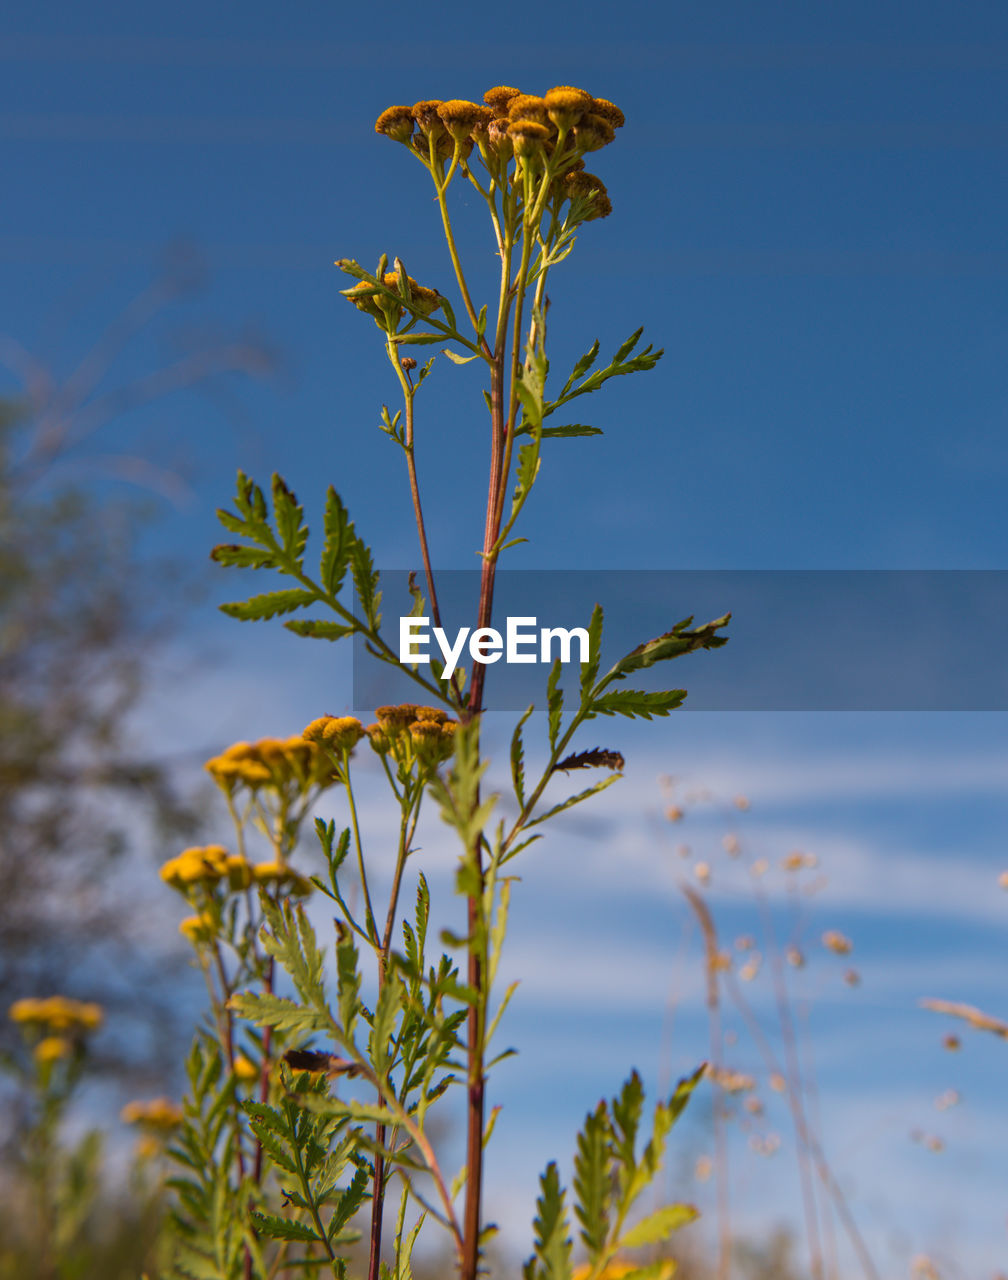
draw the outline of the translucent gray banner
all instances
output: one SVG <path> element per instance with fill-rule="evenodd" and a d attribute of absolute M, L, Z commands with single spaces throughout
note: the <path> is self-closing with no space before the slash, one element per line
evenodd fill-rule
<path fill-rule="evenodd" d="M 586 629 L 596 601 L 604 608 L 601 672 L 635 647 L 663 633 L 692 614 L 695 626 L 731 612 L 727 646 L 699 652 L 634 673 L 624 685 L 650 690 L 674 687 L 688 689 L 687 709 L 714 711 L 949 711 L 1008 710 L 1008 571 L 790 571 L 498 571 L 492 626 L 502 634 L 498 658 L 486 669 L 484 706 L 490 710 L 523 710 L 531 702 L 542 705 L 549 665 L 541 663 L 540 629 Z M 459 639 L 461 628 L 475 628 L 480 571 L 445 570 L 434 574 L 444 634 L 439 645 L 427 601 L 428 624 L 413 623 L 414 650 L 441 659 L 443 644 L 460 652 L 459 664 L 472 679 L 471 631 Z M 354 653 L 354 712 L 364 718 L 379 704 L 425 701 L 424 693 L 407 672 L 374 659 L 358 637 Z M 403 623 L 413 607 L 406 570 L 382 571 L 382 636 L 398 656 Z M 527 620 L 512 627 L 519 641 L 512 653 L 527 660 L 507 662 L 507 618 Z M 569 680 L 577 680 L 580 636 L 572 632 Z M 553 657 L 563 650 L 562 636 L 552 636 L 549 645 Z M 493 637 L 485 637 L 480 652 L 493 656 Z M 430 664 L 416 669 L 430 680 Z"/>

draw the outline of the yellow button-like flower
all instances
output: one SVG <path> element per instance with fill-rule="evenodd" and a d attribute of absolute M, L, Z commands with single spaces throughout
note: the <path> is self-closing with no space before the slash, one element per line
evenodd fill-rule
<path fill-rule="evenodd" d="M 228 853 L 222 845 L 213 845 L 186 848 L 181 854 L 165 863 L 160 870 L 160 878 L 171 886 L 184 892 L 188 886 L 195 884 L 215 885 L 227 872 Z"/>
<path fill-rule="evenodd" d="M 8 1016 L 17 1024 L 46 1026 L 54 1030 L 69 1030 L 90 1031 L 95 1030 L 102 1024 L 103 1014 L 101 1006 L 92 1002 L 83 1002 L 59 995 L 46 998 L 27 998 L 16 1001 L 9 1007 Z"/>
<path fill-rule="evenodd" d="M 303 730 L 303 738 L 308 742 L 317 743 L 338 753 L 353 748 L 365 734 L 363 724 L 354 716 L 339 717 L 327 715 L 314 720 Z"/>
<path fill-rule="evenodd" d="M 244 1054 L 239 1054 L 234 1060 L 234 1075 L 241 1083 L 255 1083 L 260 1077 L 260 1068 Z"/>
<path fill-rule="evenodd" d="M 181 1108 L 166 1097 L 161 1097 L 146 1101 L 135 1100 L 125 1105 L 120 1113 L 122 1122 L 168 1133 L 182 1123 L 183 1113 Z"/>
<path fill-rule="evenodd" d="M 195 945 L 210 941 L 215 933 L 216 925 L 213 917 L 205 912 L 185 918 L 179 925 L 179 932 Z"/>

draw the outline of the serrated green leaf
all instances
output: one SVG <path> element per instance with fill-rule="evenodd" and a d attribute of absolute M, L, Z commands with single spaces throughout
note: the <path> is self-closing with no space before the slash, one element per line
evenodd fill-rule
<path fill-rule="evenodd" d="M 244 602 L 225 603 L 219 606 L 221 611 L 227 615 L 242 620 L 266 620 L 314 604 L 317 599 L 315 592 L 297 588 L 272 592 L 255 596 Z"/>
<path fill-rule="evenodd" d="M 561 395 L 565 395 L 589 370 L 597 358 L 600 347 L 599 341 L 597 339 L 589 349 L 577 362 L 562 390 Z"/>
<path fill-rule="evenodd" d="M 699 1218 L 699 1211 L 692 1205 L 680 1203 L 663 1207 L 649 1215 L 638 1223 L 623 1235 L 620 1246 L 629 1248 L 660 1243 L 667 1239 L 671 1234 Z"/>
<path fill-rule="evenodd" d="M 516 485 L 513 497 L 512 508 L 512 516 L 520 509 L 537 478 L 541 463 L 537 441 L 520 446 L 518 453 L 518 460 L 516 470 Z"/>
<path fill-rule="evenodd" d="M 541 824 L 549 820 L 558 814 L 580 803 L 605 789 L 619 780 L 622 775 L 617 773 L 599 780 L 584 790 L 569 797 L 540 815 L 535 816 L 527 825 L 532 826 Z"/>
<path fill-rule="evenodd" d="M 571 1280 L 571 1243 L 565 1205 L 565 1193 L 560 1183 L 556 1164 L 550 1161 L 540 1179 L 541 1192 L 537 1200 L 537 1212 L 534 1222 L 534 1234 L 535 1252 L 542 1265 L 542 1274 L 546 1280 Z"/>
<path fill-rule="evenodd" d="M 562 672 L 561 660 L 557 658 L 553 663 L 547 684 L 548 730 L 551 750 L 555 749 L 561 725 L 564 693 L 559 683 Z"/>
<path fill-rule="evenodd" d="M 317 1233 L 309 1224 L 253 1210 L 249 1216 L 260 1233 L 270 1238 L 290 1241 L 311 1242 L 319 1242 L 320 1238 Z"/>
<path fill-rule="evenodd" d="M 401 982 L 396 972 L 390 971 L 387 975 L 380 991 L 375 1010 L 373 1024 L 369 1039 L 369 1055 L 376 1072 L 381 1076 L 385 1075 L 389 1067 L 389 1044 L 398 1014 L 402 1005 L 403 990 Z"/>
<path fill-rule="evenodd" d="M 541 439 L 556 438 L 589 437 L 604 434 L 603 429 L 584 424 L 572 423 L 557 427 L 543 426 L 538 433 Z M 514 432 L 515 436 L 535 434 L 535 431 L 531 425 L 523 423 Z"/>
<path fill-rule="evenodd" d="M 274 473 L 271 486 L 275 521 L 284 550 L 293 556 L 295 560 L 300 560 L 307 537 L 307 530 L 304 526 L 303 509 L 298 503 L 296 497 L 279 474 Z"/>
<path fill-rule="evenodd" d="M 664 716 L 681 706 L 687 695 L 684 689 L 649 692 L 627 689 L 608 692 L 592 701 L 589 718 L 597 714 L 608 715 L 622 715 L 632 718 L 637 717 L 648 719 L 657 716 Z"/>
<path fill-rule="evenodd" d="M 382 595 L 378 590 L 379 574 L 374 567 L 370 550 L 361 539 L 355 537 L 351 551 L 350 558 L 353 579 L 364 616 L 372 630 L 377 631 L 380 626 L 381 614 L 378 612 Z"/>
<path fill-rule="evenodd" d="M 342 585 L 355 536 L 347 511 L 334 487 L 328 487 L 324 519 L 325 540 L 320 562 L 320 581 L 327 592 L 333 597 L 337 596 Z"/>
<path fill-rule="evenodd" d="M 334 642 L 353 634 L 356 629 L 352 626 L 323 620 L 311 619 L 286 620 L 283 626 L 294 634 L 307 638 L 316 638 Z"/>
<path fill-rule="evenodd" d="M 331 1241 L 353 1217 L 366 1198 L 369 1176 L 364 1167 L 358 1165 L 350 1182 L 342 1193 L 336 1205 L 327 1228 L 327 1233 Z"/>
<path fill-rule="evenodd" d="M 619 1096 L 613 1100 L 612 1107 L 613 1133 L 614 1149 L 618 1158 L 626 1169 L 632 1169 L 635 1163 L 634 1149 L 644 1101 L 644 1093 L 639 1074 L 634 1070 L 624 1084 Z"/>
<path fill-rule="evenodd" d="M 730 622 L 731 614 L 727 614 L 697 628 L 690 628 L 692 617 L 685 619 L 674 626 L 672 630 L 639 646 L 619 661 L 609 674 L 621 678 L 635 670 L 649 667 L 660 661 L 670 660 L 700 649 L 711 649 L 720 647 L 728 642 L 728 637 L 716 634 Z"/>
<path fill-rule="evenodd" d="M 520 808 L 524 808 L 525 803 L 524 780 L 524 749 L 521 730 L 531 715 L 534 709 L 534 704 L 530 704 L 525 712 L 516 725 L 512 736 L 510 752 L 511 771 L 516 798 Z"/>
<path fill-rule="evenodd" d="M 289 1031 L 305 1036 L 326 1028 L 324 1022 L 315 1011 L 304 1008 L 295 1001 L 265 993 L 246 992 L 233 994 L 228 1004 L 238 1015 L 261 1026 L 268 1026 L 281 1031 Z"/>
<path fill-rule="evenodd" d="M 342 1029 L 347 1043 L 352 1043 L 353 1027 L 359 1011 L 359 993 L 361 980 L 358 965 L 358 954 L 352 933 L 348 929 L 337 943 L 338 997 L 338 1005 Z"/>
<path fill-rule="evenodd" d="M 272 550 L 229 544 L 220 544 L 211 550 L 211 559 L 225 567 L 246 567 L 256 569 L 277 568 L 276 554 Z"/>
<path fill-rule="evenodd" d="M 597 602 L 593 609 L 588 628 L 589 644 L 589 662 L 581 665 L 581 684 L 582 694 L 586 693 L 593 685 L 597 677 L 601 656 L 601 644 L 604 616 L 602 606 Z"/>
<path fill-rule="evenodd" d="M 587 1114 L 583 1128 L 577 1136 L 577 1147 L 574 1164 L 575 1214 L 581 1225 L 581 1235 L 592 1262 L 600 1256 L 606 1245 L 609 1230 L 610 1168 L 610 1156 L 609 1147 L 611 1131 L 607 1105 L 601 1101 L 595 1111 Z"/>
<path fill-rule="evenodd" d="M 623 364 L 626 358 L 637 344 L 643 332 L 643 326 L 642 326 L 628 337 L 618 349 L 611 362 L 612 366 L 618 366 Z"/>

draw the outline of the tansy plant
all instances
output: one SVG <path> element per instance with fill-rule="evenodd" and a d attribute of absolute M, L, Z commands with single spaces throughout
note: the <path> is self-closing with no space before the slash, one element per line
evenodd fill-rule
<path fill-rule="evenodd" d="M 603 671 L 599 657 L 604 613 L 596 605 L 588 625 L 590 647 L 574 697 L 566 701 L 558 660 L 546 681 L 544 763 L 527 774 L 523 738 L 533 707 L 515 725 L 509 760 L 517 817 L 498 817 L 480 737 L 486 667 L 477 664 L 470 680 L 437 664 L 403 667 L 418 688 L 419 704 L 380 707 L 370 727 L 351 717 L 322 716 L 297 737 L 233 746 L 207 765 L 232 810 L 236 846 L 188 849 L 161 873 L 187 900 L 191 914 L 182 922 L 212 991 L 212 1017 L 188 1059 L 191 1088 L 175 1156 L 179 1162 L 175 1276 L 265 1278 L 291 1271 L 344 1276 L 362 1253 L 368 1279 L 409 1280 L 416 1236 L 432 1220 L 445 1233 L 462 1280 L 476 1280 L 490 1233 L 481 1205 L 485 1151 L 494 1123 L 484 1104 L 495 1033 L 513 991 L 494 986 L 506 931 L 513 861 L 539 838 L 544 822 L 616 781 L 624 757 L 609 749 L 572 750 L 577 731 L 596 716 L 663 717 L 682 703 L 683 690 L 645 692 L 626 686 L 628 676 L 662 661 L 723 644 L 724 618 L 695 629 L 688 618 Z M 394 415 L 383 406 L 380 424 L 404 458 L 426 581 L 410 583 L 416 616 L 441 617 L 415 463 L 420 393 L 432 382 L 433 357 L 419 368 L 413 350 L 435 347 L 455 363 L 480 362 L 489 427 L 489 479 L 476 627 L 490 627 L 499 558 L 518 540 L 517 526 L 553 440 L 599 433 L 556 415 L 615 376 L 652 369 L 662 352 L 638 348 L 640 329 L 599 369 L 596 341 L 560 386 L 547 392 L 546 282 L 572 249 L 580 226 L 612 212 L 604 183 L 584 167 L 587 156 L 611 143 L 624 118 L 619 108 L 578 88 L 556 87 L 541 97 L 498 86 L 479 104 L 457 100 L 390 107 L 379 116 L 375 131 L 400 144 L 433 181 L 462 320 L 446 293 L 412 279 L 398 258 L 369 272 L 350 258 L 336 264 L 355 282 L 343 294 L 379 329 L 403 403 Z M 237 542 L 214 549 L 220 564 L 278 572 L 289 585 L 223 609 L 243 621 L 299 614 L 283 624 L 298 635 L 331 641 L 357 637 L 375 660 L 398 666 L 398 653 L 382 631 L 380 581 L 370 552 L 335 488 L 328 489 L 318 570 L 306 560 L 308 533 L 301 506 L 283 480 L 274 476 L 271 497 L 241 473 L 234 509 L 219 516 Z M 578 1278 L 669 1276 L 673 1263 L 633 1260 L 636 1246 L 658 1246 L 695 1211 L 675 1204 L 640 1219 L 633 1209 L 659 1168 L 667 1134 L 700 1077 L 698 1071 L 657 1107 L 642 1147 L 643 1090 L 635 1072 L 614 1099 L 589 1112 L 574 1157 L 573 1212 L 583 1249 Z M 428 793 L 459 840 L 456 890 L 465 903 L 461 931 L 441 935 L 447 954 L 431 952 L 429 890 L 422 872 L 415 876 L 416 911 L 404 917 L 399 906 L 423 801 Z M 449 203 L 452 184 L 477 192 L 489 214 L 500 263 L 500 288 L 493 306 L 473 298 L 457 248 Z M 570 1280 L 574 1273 L 572 1221 L 555 1164 L 542 1177 L 526 1280 Z M 396 847 L 375 855 L 353 786 L 354 749 L 376 753 L 398 818 Z M 309 878 L 291 866 L 302 824 L 327 788 L 343 797 L 349 826 L 315 820 L 326 872 Z M 453 1096 L 464 1105 L 465 1164 L 452 1174 L 434 1118 Z M 312 889 L 330 899 L 336 922 L 334 975 L 299 898 Z M 602 781 L 550 804 L 544 794 L 557 771 L 607 769 Z M 374 900 L 374 857 L 393 873 L 388 901 Z M 374 967 L 374 1003 L 362 1001 L 362 953 Z M 391 1239 L 382 1233 L 385 1199 L 397 1196 Z M 269 860 L 253 862 L 248 841 L 266 839 Z"/>
<path fill-rule="evenodd" d="M 92 1129 L 69 1145 L 62 1131 L 67 1111 L 86 1069 L 90 1039 L 103 1024 L 103 1009 L 97 1004 L 57 995 L 17 1000 L 8 1008 L 8 1016 L 21 1032 L 22 1052 L 3 1057 L 0 1063 L 19 1085 L 25 1104 L 17 1108 L 16 1126 L 10 1155 L 19 1177 L 12 1181 L 8 1206 L 15 1229 L 9 1229 L 0 1251 L 0 1273 L 15 1262 L 15 1241 L 19 1236 L 28 1247 L 39 1277 L 86 1275 L 93 1213 L 100 1193 L 101 1135 Z"/>

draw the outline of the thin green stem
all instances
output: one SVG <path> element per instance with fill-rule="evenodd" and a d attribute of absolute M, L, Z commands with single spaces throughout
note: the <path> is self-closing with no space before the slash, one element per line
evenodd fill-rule
<path fill-rule="evenodd" d="M 349 806 L 359 873 L 365 902 L 366 920 L 372 943 L 377 942 L 378 936 L 367 879 L 357 810 L 350 776 L 349 761 L 350 751 L 344 747 L 343 754 L 343 778 Z"/>

